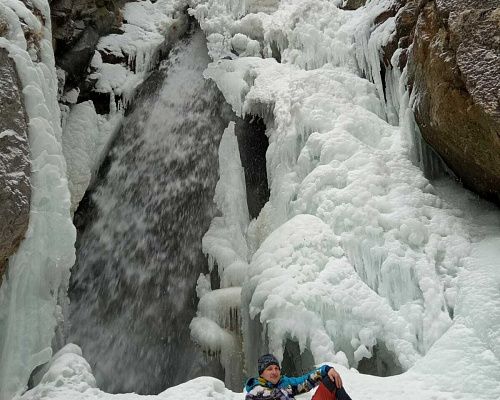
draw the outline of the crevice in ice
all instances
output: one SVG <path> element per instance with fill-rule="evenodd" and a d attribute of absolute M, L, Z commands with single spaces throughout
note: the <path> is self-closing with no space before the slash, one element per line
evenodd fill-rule
<path fill-rule="evenodd" d="M 262 118 L 251 114 L 247 114 L 244 119 L 238 119 L 236 123 L 235 131 L 238 142 L 238 146 L 242 165 L 244 169 L 248 209 L 250 218 L 257 218 L 264 205 L 269 199 L 270 192 L 268 185 L 266 166 L 266 152 L 269 145 L 269 141 L 266 135 L 266 126 Z"/>
<path fill-rule="evenodd" d="M 380 75 L 383 93 L 383 97 L 386 104 L 387 104 L 388 98 L 387 94 L 386 75 L 386 67 L 383 61 L 381 59 L 380 61 Z"/>
<path fill-rule="evenodd" d="M 220 277 L 217 263 L 213 262 L 213 266 L 210 270 L 210 286 L 212 290 L 220 289 L 221 285 L 221 281 Z"/>
<path fill-rule="evenodd" d="M 278 43 L 275 41 L 271 41 L 269 47 L 270 45 L 271 53 L 272 57 L 279 63 L 281 63 L 281 52 Z"/>
<path fill-rule="evenodd" d="M 283 359 L 281 364 L 283 373 L 289 376 L 296 376 L 301 375 L 313 369 L 315 364 L 313 356 L 310 350 L 307 348 L 301 351 L 300 347 L 298 342 L 290 339 L 286 339 L 283 354 Z"/>
<path fill-rule="evenodd" d="M 267 101 L 260 99 L 247 99 L 246 101 L 244 113 L 249 114 L 252 116 L 257 116 L 262 119 L 267 128 L 274 126 L 274 115 L 275 103 L 272 101 Z M 247 81 L 249 87 L 253 87 L 253 81 Z"/>
<path fill-rule="evenodd" d="M 396 375 L 403 373 L 404 371 L 394 354 L 388 350 L 384 343 L 379 340 L 376 345 L 371 350 L 371 356 L 368 354 L 359 361 L 357 368 L 360 373 L 385 377 Z"/>

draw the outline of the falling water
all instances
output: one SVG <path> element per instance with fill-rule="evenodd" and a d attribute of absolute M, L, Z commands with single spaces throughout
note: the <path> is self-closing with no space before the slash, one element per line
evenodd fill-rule
<path fill-rule="evenodd" d="M 167 63 L 147 81 L 133 109 L 125 120 L 123 128 L 115 142 L 98 181 L 87 198 L 87 204 L 81 207 L 75 219 L 80 226 L 77 244 L 77 263 L 73 269 L 70 293 L 70 340 L 82 346 L 84 355 L 91 363 L 100 388 L 112 392 L 134 391 L 141 393 L 157 393 L 168 387 L 201 374 L 220 374 L 215 365 L 208 365 L 203 355 L 191 341 L 188 327 L 196 308 L 195 283 L 200 273 L 207 270 L 206 260 L 201 251 L 201 238 L 206 231 L 214 214 L 212 198 L 218 177 L 217 150 L 221 135 L 231 116 L 221 95 L 213 84 L 203 79 L 202 74 L 209 61 L 204 36 L 198 31 L 174 48 Z"/>

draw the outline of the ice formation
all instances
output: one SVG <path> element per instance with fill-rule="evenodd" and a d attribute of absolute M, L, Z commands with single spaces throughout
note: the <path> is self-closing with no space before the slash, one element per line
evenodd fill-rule
<path fill-rule="evenodd" d="M 101 150 L 106 142 L 107 137 L 104 135 L 100 135 L 98 116 L 91 101 L 88 101 L 74 105 L 66 120 L 62 141 L 65 158 L 68 160 L 67 165 L 68 178 L 71 195 L 71 211 L 74 212 L 88 187 L 92 177 L 92 174 L 95 170 L 95 166 L 99 164 Z"/>
<path fill-rule="evenodd" d="M 335 362 L 353 399 L 468 399 L 495 400 L 500 398 L 500 269 L 500 213 L 447 180 L 429 181 L 422 173 L 441 167 L 429 162 L 414 125 L 411 107 L 416 100 L 406 92 L 404 71 L 388 68 L 382 80 L 378 52 L 394 32 L 394 17 L 375 27 L 375 18 L 392 4 L 392 0 L 372 0 L 356 11 L 339 10 L 340 0 L 191 0 L 189 13 L 197 19 L 205 33 L 213 62 L 205 72 L 205 78 L 214 80 L 237 115 L 256 114 L 265 120 L 270 144 L 266 156 L 271 197 L 256 220 L 250 221 L 245 206 L 245 184 L 232 124 L 225 131 L 219 153 L 220 178 L 215 199 L 220 215 L 215 217 L 203 241 L 203 249 L 212 262 L 214 273 L 198 278 L 199 311 L 191 324 L 191 334 L 207 352 L 219 356 L 226 369 L 226 381 L 235 379 L 235 365 L 243 365 L 247 374 L 255 373 L 256 356 L 269 349 L 283 359 L 292 342 L 310 363 Z M 23 395 L 23 399 L 74 398 L 140 398 L 136 394 L 109 395 L 95 388 L 93 378 L 77 347 L 53 359 L 39 385 Z M 227 390 L 219 380 L 201 377 L 158 394 L 157 398 L 237 399 L 243 396 Z M 375 374 L 396 376 L 383 377 L 359 373 L 356 369 Z M 220 283 L 213 288 L 215 271 Z"/>
<path fill-rule="evenodd" d="M 60 115 L 57 99 L 57 82 L 51 38 L 50 14 L 49 5 L 46 0 L 31 1 L 32 9 L 27 8 L 21 1 L 7 0 L 0 3 L 0 16 L 8 28 L 4 37 L 0 37 L 0 45 L 8 51 L 10 56 L 15 62 L 23 87 L 24 102 L 29 120 L 29 137 L 32 160 L 32 194 L 29 226 L 26 235 L 17 252 L 9 259 L 8 274 L 0 289 L 0 399 L 9 399 L 25 390 L 31 372 L 38 366 L 50 360 L 52 354 L 51 343 L 57 323 L 62 318 L 61 305 L 66 297 L 66 291 L 70 268 L 74 262 L 75 230 L 70 217 L 70 198 L 66 176 L 66 163 L 62 153 Z M 38 43 L 26 42 L 22 26 L 35 34 L 39 39 Z"/>
<path fill-rule="evenodd" d="M 439 388 L 474 398 L 470 390 L 448 378 L 458 375 L 438 372 L 439 347 L 445 351 L 448 335 L 460 343 L 473 342 L 471 314 L 463 323 L 464 277 L 480 255 L 476 247 L 486 233 L 498 238 L 498 231 L 483 217 L 480 224 L 469 210 L 476 208 L 465 200 L 457 207 L 451 199 L 468 197 L 465 193 L 449 193 L 445 183 L 428 181 L 418 166 L 431 169 L 440 167 L 429 163 L 418 138 L 410 108 L 415 99 L 408 96 L 405 85 L 405 71 L 388 68 L 384 80 L 387 84 L 385 96 L 379 58 L 380 50 L 394 32 L 394 17 L 375 27 L 375 18 L 392 3 L 388 1 L 372 1 L 357 11 L 338 10 L 339 2 L 317 1 L 283 1 L 272 10 L 263 7 L 258 13 L 243 12 L 250 7 L 258 7 L 259 2 L 206 1 L 193 1 L 191 11 L 207 34 L 209 50 L 214 60 L 204 75 L 216 82 L 237 115 L 253 114 L 265 118 L 270 145 L 266 155 L 271 196 L 258 218 L 250 223 L 246 232 L 249 268 L 241 268 L 242 293 L 241 308 L 245 366 L 250 373 L 260 352 L 270 350 L 282 358 L 290 341 L 298 343 L 301 354 L 311 353 L 314 363 L 330 361 L 381 375 L 409 371 L 396 382 L 417 379 L 428 368 L 451 386 Z M 494 399 L 500 391 L 500 381 L 490 373 L 481 378 L 478 369 L 498 370 L 498 360 L 489 355 L 472 361 L 467 370 L 486 384 L 479 395 Z M 217 264 L 227 265 L 224 255 L 237 253 L 232 242 L 226 240 L 227 249 L 222 249 L 220 241 L 204 248 Z M 488 340 L 481 345 L 497 354 L 498 344 Z M 248 51 L 247 44 L 257 40 L 261 54 Z M 498 222 L 498 214 L 485 213 Z"/>
<path fill-rule="evenodd" d="M 216 260 L 218 271 L 211 271 L 218 274 L 220 281 L 220 288 L 211 288 L 209 279 L 201 275 L 198 284 L 198 295 L 200 299 L 197 315 L 191 323 L 191 334 L 194 340 L 208 352 L 218 356 L 225 371 L 225 382 L 231 387 L 237 387 L 242 383 L 241 344 L 241 318 L 240 314 L 241 286 L 248 267 L 247 259 L 248 251 L 245 235 L 249 221 L 248 207 L 246 201 L 246 192 L 244 180 L 244 172 L 241 164 L 235 130 L 235 125 L 232 121 L 224 131 L 219 148 L 219 176 L 214 199 L 222 215 L 214 218 L 208 231 L 203 238 L 203 251 L 208 254 L 213 269 Z"/>

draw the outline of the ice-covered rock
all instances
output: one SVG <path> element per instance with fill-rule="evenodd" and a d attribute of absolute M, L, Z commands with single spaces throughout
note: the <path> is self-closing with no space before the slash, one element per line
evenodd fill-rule
<path fill-rule="evenodd" d="M 149 1 L 133 2 L 126 4 L 122 11 L 125 23 L 121 27 L 122 32 L 110 34 L 101 38 L 97 44 L 90 61 L 91 73 L 88 78 L 92 85 L 91 90 L 98 93 L 106 93 L 109 97 L 109 112 L 113 111 L 127 105 L 132 98 L 136 88 L 141 84 L 151 71 L 158 63 L 163 53 L 168 53 L 173 44 L 185 33 L 188 27 L 188 21 L 182 10 L 185 6 L 186 0 L 171 1 L 167 0 L 161 0 L 153 3 Z"/>
<path fill-rule="evenodd" d="M 62 318 L 61 306 L 65 301 L 70 268 L 74 262 L 74 250 L 75 232 L 69 212 L 70 200 L 66 172 L 66 164 L 62 153 L 60 115 L 57 99 L 57 82 L 51 38 L 49 3 L 43 0 L 26 3 L 14 0 L 0 3 L 0 17 L 4 25 L 4 36 L 0 38 L 0 45 L 14 61 L 21 85 L 28 122 L 28 134 L 31 156 L 31 182 L 32 192 L 28 230 L 16 253 L 9 258 L 8 275 L 0 287 L 0 399 L 9 399 L 25 390 L 31 372 L 38 366 L 50 360 L 51 354 L 51 343 L 56 325 Z"/>
<path fill-rule="evenodd" d="M 415 115 L 423 136 L 436 150 L 465 185 L 486 197 L 498 202 L 500 197 L 500 165 L 498 133 L 500 129 L 499 92 L 498 77 L 500 73 L 500 52 L 497 45 L 500 8 L 497 2 L 470 1 L 463 3 L 442 0 L 435 5 L 430 3 L 425 6 L 419 17 L 409 63 L 410 79 L 416 98 L 414 105 Z"/>

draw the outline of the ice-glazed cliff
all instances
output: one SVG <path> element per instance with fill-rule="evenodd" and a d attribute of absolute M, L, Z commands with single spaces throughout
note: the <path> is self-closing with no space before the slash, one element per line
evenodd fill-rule
<path fill-rule="evenodd" d="M 32 193 L 28 228 L 18 250 L 9 260 L 7 273 L 0 289 L 0 349 L 1 353 L 0 372 L 0 398 L 7 399 L 24 388 L 30 374 L 35 367 L 51 360 L 51 342 L 57 322 L 62 318 L 61 306 L 65 299 L 70 266 L 75 262 L 74 249 L 75 231 L 69 212 L 70 199 L 66 177 L 66 161 L 62 154 L 60 114 L 57 98 L 57 81 L 51 42 L 50 11 L 47 1 L 33 1 L 26 5 L 15 0 L 0 3 L 1 22 L 5 30 L 0 40 L 0 46 L 7 51 L 10 58 L 14 61 L 21 84 L 25 110 L 28 118 L 28 132 L 31 161 L 31 181 Z M 14 131 L 0 132 L 0 137 L 19 134 Z"/>
<path fill-rule="evenodd" d="M 203 75 L 215 83 L 237 116 L 263 118 L 268 142 L 266 165 L 270 196 L 257 218 L 251 220 L 248 210 L 244 168 L 233 121 L 224 131 L 219 149 L 219 181 L 213 197 L 219 211 L 202 241 L 213 271 L 197 279 L 198 311 L 190 326 L 193 339 L 225 368 L 225 384 L 213 378 L 197 378 L 153 396 L 159 398 L 240 399 L 244 396 L 225 387 L 237 388 L 243 375 L 254 375 L 257 356 L 266 350 L 275 353 L 291 373 L 325 362 L 333 363 L 341 373 L 352 399 L 471 399 L 492 400 L 500 398 L 500 213 L 496 207 L 477 198 L 442 173 L 443 163 L 423 142 L 412 111 L 424 98 L 407 85 L 408 69 L 401 64 L 403 49 L 395 49 L 390 60 L 381 61 L 383 49 L 395 39 L 397 0 L 372 0 L 354 11 L 341 0 L 213 0 L 159 1 L 162 9 L 183 10 L 196 19 L 207 38 L 208 51 L 213 61 Z M 33 9 L 16 0 L 1 3 L 0 14 L 11 28 L 0 39 L 0 46 L 8 51 L 20 74 L 28 119 L 32 166 L 32 192 L 30 223 L 25 240 L 9 262 L 8 272 L 0 289 L 0 398 L 47 399 L 142 398 L 135 394 L 109 395 L 97 388 L 92 371 L 79 347 L 70 343 L 51 358 L 51 340 L 65 300 L 69 269 L 74 261 L 74 231 L 70 216 L 70 200 L 62 144 L 55 69 L 50 41 L 49 4 L 44 0 L 30 3 Z M 96 76 L 112 95 L 131 92 L 138 78 L 105 63 L 96 52 L 93 64 Z M 141 23 L 159 17 L 151 3 L 140 2 Z M 39 34 L 38 47 L 24 40 L 20 29 L 26 25 Z M 86 112 L 76 114 L 74 134 L 86 132 Z M 125 50 L 129 43 L 116 38 L 99 43 Z M 84 177 L 88 186 L 91 167 L 87 148 Z M 32 369 L 44 364 L 31 379 L 35 387 L 25 392 Z M 79 162 L 68 171 L 78 177 Z"/>

